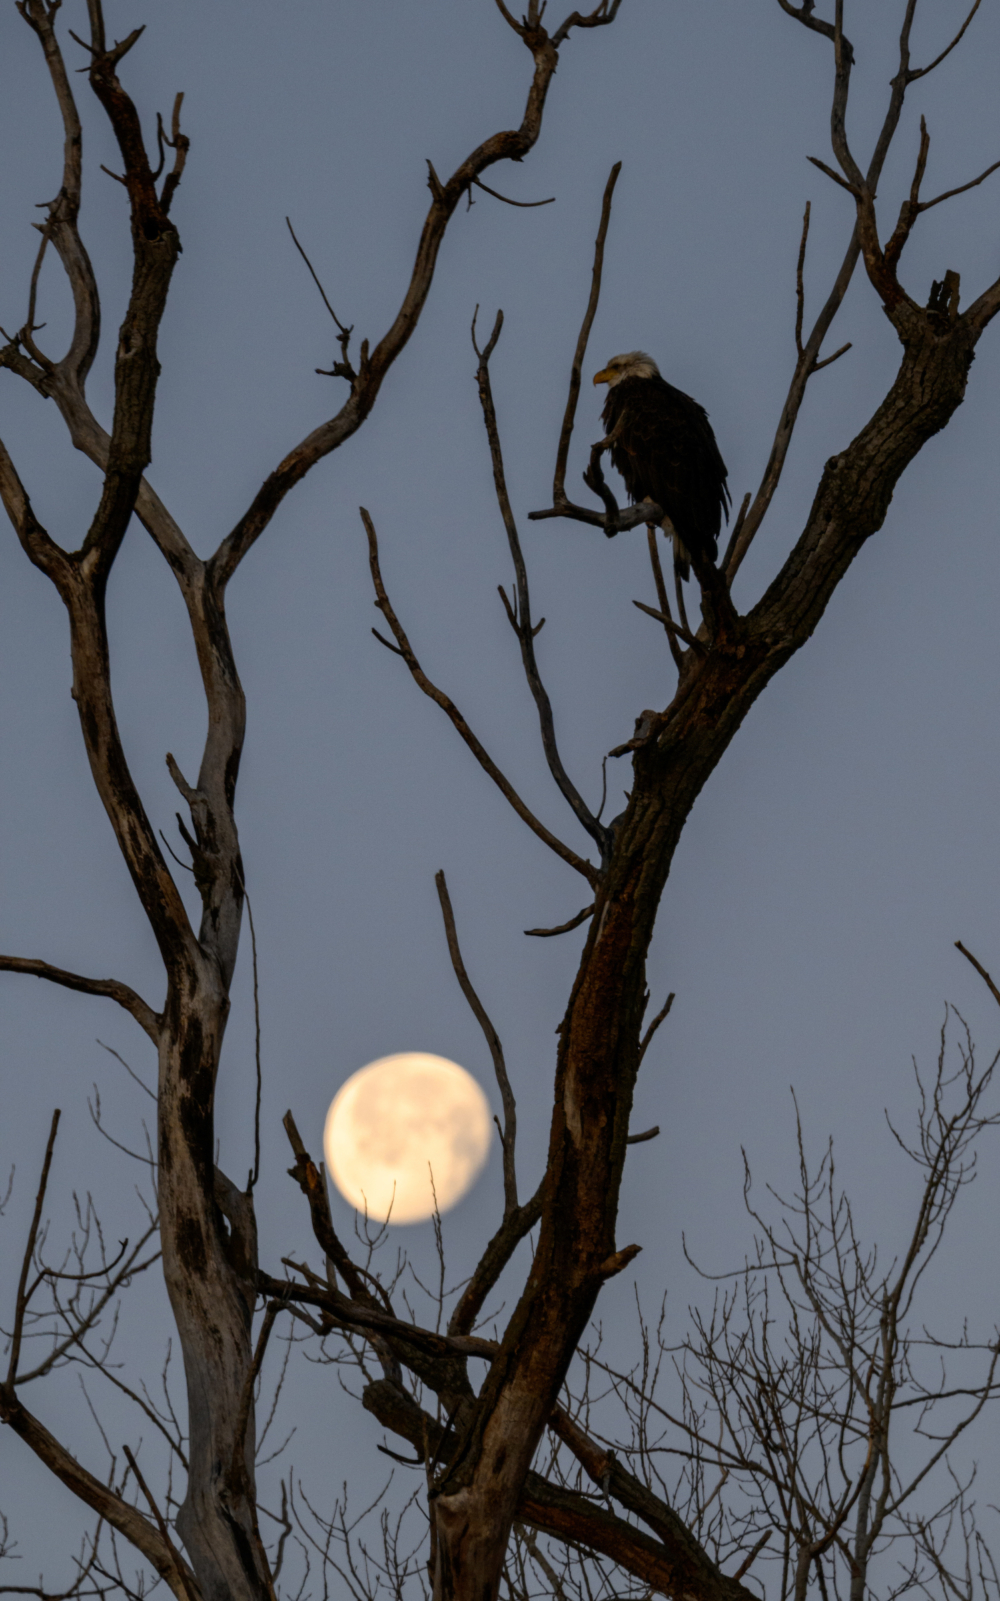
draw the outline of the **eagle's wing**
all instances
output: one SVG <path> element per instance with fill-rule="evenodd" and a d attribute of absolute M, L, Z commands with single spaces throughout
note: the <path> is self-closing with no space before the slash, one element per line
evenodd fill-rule
<path fill-rule="evenodd" d="M 611 389 L 603 416 L 607 431 L 616 433 L 610 454 L 634 502 L 647 498 L 659 504 L 670 518 L 685 546 L 715 561 L 722 516 L 728 507 L 727 472 L 705 411 L 696 401 L 659 378 L 623 380 Z"/>

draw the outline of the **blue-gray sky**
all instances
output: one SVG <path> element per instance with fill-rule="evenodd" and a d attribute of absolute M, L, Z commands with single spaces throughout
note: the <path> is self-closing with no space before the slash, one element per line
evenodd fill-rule
<path fill-rule="evenodd" d="M 637 345 L 709 409 L 737 501 L 758 483 L 793 364 L 795 258 L 804 203 L 813 200 L 806 314 L 820 305 L 851 230 L 850 200 L 804 159 L 829 156 L 830 48 L 764 0 L 626 0 L 614 28 L 577 35 L 565 48 L 537 150 L 490 180 L 507 194 L 556 204 L 516 211 L 482 195 L 450 225 L 426 313 L 363 430 L 291 495 L 231 586 L 229 608 L 250 717 L 237 809 L 259 938 L 264 1062 L 264 1174 L 258 1197 L 264 1265 L 309 1248 L 305 1215 L 289 1179 L 280 1116 L 289 1105 L 317 1158 L 326 1106 L 345 1076 L 373 1057 L 416 1048 L 468 1066 L 497 1105 L 487 1052 L 448 965 L 432 874 L 446 869 L 467 965 L 503 1039 L 519 1104 L 521 1189 L 535 1185 L 546 1142 L 556 1035 L 583 935 L 531 942 L 520 930 L 569 918 L 586 900 L 585 886 L 525 831 L 438 712 L 376 641 L 360 503 L 373 513 L 389 590 L 425 667 L 450 692 L 531 805 L 579 849 L 586 843 L 548 780 L 514 642 L 495 590 L 510 572 L 476 395 L 468 328 L 475 305 L 507 315 L 492 371 L 511 489 L 544 631 L 538 645 L 568 768 L 590 801 L 600 794 L 601 760 L 644 707 L 667 703 L 673 674 L 662 633 L 630 603 L 652 598 L 642 530 L 611 541 L 580 525 L 524 521 L 547 497 L 572 348 L 585 301 L 601 191 L 613 160 L 623 160 L 587 372 Z M 792 1083 L 815 1147 L 831 1132 L 865 1225 L 898 1246 L 914 1187 L 883 1122 L 883 1107 L 910 1108 L 912 1055 L 931 1062 L 947 996 L 989 1049 L 1000 1021 L 952 941 L 1000 968 L 996 596 L 1000 361 L 995 330 L 982 341 L 963 408 L 902 479 L 885 523 L 843 582 L 815 638 L 759 701 L 694 810 L 668 883 L 649 969 L 654 1001 L 674 989 L 676 1005 L 643 1069 L 634 1122 L 663 1132 L 629 1157 L 618 1240 L 643 1244 L 635 1278 L 649 1305 L 669 1283 L 679 1327 L 695 1286 L 681 1259 L 681 1231 L 709 1266 L 735 1266 L 750 1240 L 741 1210 L 742 1144 L 761 1178 L 786 1183 L 793 1163 Z M 520 120 L 531 60 L 490 1 L 125 2 L 108 7 L 112 33 L 149 23 L 122 72 L 148 127 L 181 88 L 192 150 L 174 211 L 184 245 L 165 319 L 151 481 L 199 550 L 212 549 L 286 450 L 341 403 L 331 324 L 284 228 L 290 214 L 341 317 L 375 340 L 395 315 L 427 201 L 425 157 L 445 174 L 485 135 Z M 7 531 L 1 541 L 0 949 L 127 980 L 158 1005 L 162 986 L 155 952 L 89 778 L 75 717 L 62 604 Z M 151 1077 L 150 1044 L 112 1005 L 5 975 L 0 992 L 5 1097 L 0 1156 L 19 1171 L 0 1239 L 5 1323 L 51 1107 L 65 1114 L 51 1211 L 53 1243 L 68 1234 L 70 1191 L 92 1188 L 114 1238 L 132 1229 L 132 1171 L 93 1131 L 86 1104 L 96 1079 L 114 1131 L 133 1139 L 145 1106 L 96 1037 Z M 150 815 L 170 834 L 176 805 L 163 754 L 195 769 L 205 716 L 181 602 L 164 563 L 136 524 L 121 553 L 108 597 L 119 722 Z M 823 461 L 853 437 L 893 380 L 899 346 L 871 291 L 859 277 L 828 343 L 854 349 L 812 382 L 782 487 L 736 588 L 740 605 L 756 599 L 799 532 Z M 23 322 L 37 212 L 59 185 L 60 131 L 37 43 L 9 2 L 0 14 L 4 70 L 0 322 Z M 908 186 L 923 110 L 932 136 L 927 192 L 954 187 L 1000 155 L 995 79 L 1000 17 L 984 5 L 962 47 L 913 91 L 879 197 L 887 220 Z M 77 545 L 99 492 L 96 471 L 70 448 L 55 410 L 3 373 L 0 428 L 45 524 L 67 546 Z M 105 290 L 105 337 L 90 395 L 109 421 L 111 359 L 129 278 L 127 217 L 110 138 L 79 77 L 86 140 L 85 237 Z M 966 299 L 997 274 L 997 177 L 920 220 L 902 274 L 920 300 L 947 268 L 961 270 Z M 293 1460 L 331 1490 L 356 1469 L 368 1484 L 378 1432 L 322 1369 L 293 1381 L 303 1398 Z M 28 1567 L 53 1580 L 77 1511 L 9 1434 L 0 1434 L 0 1484 Z M 998 1169 L 988 1161 L 939 1272 L 942 1315 L 995 1316 L 992 1232 Z M 245 940 L 218 1094 L 221 1165 L 241 1178 L 251 1155 L 253 1016 Z M 865 158 L 887 98 L 899 4 L 847 8 L 858 55 L 849 131 Z M 104 1449 L 71 1376 L 39 1390 L 32 1405 L 100 1473 Z M 444 1222 L 455 1278 L 499 1216 L 497 1153 L 476 1192 Z M 170 1335 L 164 1297 L 150 1289 L 123 1319 L 121 1355 L 147 1364 Z M 917 60 L 935 56 L 962 20 L 959 0 L 924 0 L 913 38 Z M 53 350 L 67 329 L 67 298 L 50 259 L 40 304 Z M 585 385 L 571 473 L 576 482 L 598 428 L 599 398 Z M 620 1282 L 601 1301 L 606 1326 L 627 1339 L 631 1290 Z M 68 0 L 59 19 L 73 66 L 86 11 Z M 399 1231 L 420 1259 L 429 1250 L 429 1227 Z M 119 1444 L 143 1432 L 109 1402 Z M 629 770 L 608 764 L 612 816 Z"/>

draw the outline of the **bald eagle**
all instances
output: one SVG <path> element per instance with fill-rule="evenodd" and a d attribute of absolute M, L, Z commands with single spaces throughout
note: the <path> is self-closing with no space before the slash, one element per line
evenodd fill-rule
<path fill-rule="evenodd" d="M 651 499 L 665 512 L 664 530 L 673 535 L 675 571 L 680 579 L 688 579 L 691 555 L 715 563 L 722 515 L 727 517 L 730 501 L 726 469 L 705 410 L 691 397 L 664 381 L 655 362 L 641 350 L 615 356 L 594 378 L 594 384 L 607 383 L 610 388 L 602 416 L 613 465 L 620 472 L 633 503 Z"/>

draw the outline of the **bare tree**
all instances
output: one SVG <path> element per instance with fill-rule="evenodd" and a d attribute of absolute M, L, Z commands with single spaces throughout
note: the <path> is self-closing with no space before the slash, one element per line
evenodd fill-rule
<path fill-rule="evenodd" d="M 109 44 L 100 0 L 89 0 L 88 78 L 118 144 L 130 214 L 134 278 L 114 362 L 114 419 L 108 433 L 87 405 L 85 386 L 100 340 L 100 296 L 79 226 L 83 165 L 81 123 L 56 26 L 60 0 L 26 0 L 19 8 L 44 54 L 65 132 L 60 193 L 47 209 L 24 322 L 0 350 L 1 366 L 57 405 L 73 444 L 95 462 L 104 477 L 100 501 L 76 551 L 64 550 L 39 523 L 10 454 L 0 445 L 0 495 L 27 557 L 54 584 L 68 612 L 74 691 L 91 772 L 164 963 L 167 995 L 159 1011 L 124 984 L 68 973 L 39 960 L 3 956 L 0 967 L 115 1000 L 132 1015 L 159 1051 L 157 1197 L 163 1268 L 183 1355 L 188 1399 L 188 1478 L 177 1526 L 188 1555 L 183 1559 L 157 1509 L 139 1509 L 76 1462 L 23 1403 L 18 1384 L 26 1290 L 38 1219 L 29 1242 L 13 1323 L 10 1363 L 0 1397 L 0 1416 L 60 1479 L 134 1547 L 179 1596 L 271 1595 L 272 1581 L 259 1530 L 254 1486 L 253 1345 L 256 1255 L 252 1180 L 242 1192 L 213 1165 L 213 1096 L 243 913 L 244 877 L 233 810 L 244 732 L 244 700 L 225 617 L 226 587 L 290 489 L 363 425 L 423 311 L 444 233 L 461 200 L 494 164 L 525 157 L 539 137 L 546 98 L 564 45 L 576 28 L 593 29 L 612 23 L 621 0 L 602 0 L 590 14 L 572 13 L 549 31 L 532 0 L 526 24 L 505 15 L 532 59 L 530 84 L 520 125 L 480 142 L 446 181 L 429 168 L 431 198 L 408 284 L 392 325 L 372 347 L 366 339 L 352 361 L 349 329 L 338 324 L 341 359 L 332 370 L 350 386 L 343 406 L 285 454 L 209 558 L 199 557 L 146 478 L 158 375 L 157 336 L 181 242 L 170 213 L 190 150 L 177 97 L 168 129 L 157 121 L 157 154 L 150 157 L 137 110 L 118 73 L 143 29 Z M 203 907 L 200 929 L 192 926 L 123 754 L 112 697 L 105 609 L 107 581 L 134 512 L 177 578 L 195 645 L 210 719 L 200 771 L 192 783 L 169 756 L 170 772 L 192 820 L 184 830 Z M 59 258 L 74 300 L 75 320 L 70 346 L 58 360 L 40 347 L 36 300 L 40 267 L 50 245 Z"/>
<path fill-rule="evenodd" d="M 900 474 L 960 405 L 977 342 L 1000 306 L 1000 279 L 960 311 L 958 273 L 946 270 L 923 307 L 899 283 L 900 256 L 920 213 L 960 190 L 922 200 L 926 129 L 909 195 L 884 246 L 874 198 L 909 89 L 959 45 L 977 8 L 929 66 L 910 65 L 915 0 L 906 0 L 888 109 L 865 168 L 850 147 L 845 122 L 854 57 L 837 0 L 833 22 L 817 18 L 812 0 L 778 4 L 832 53 L 832 166 L 815 163 L 854 199 L 856 225 L 824 306 L 806 334 L 803 283 L 809 211 L 799 253 L 795 369 L 757 495 L 745 499 L 720 567 L 695 560 L 703 618 L 671 614 L 655 537 L 663 509 L 647 503 L 621 512 L 601 470 L 608 439 L 593 446 L 585 478 L 602 507 L 574 505 L 565 488 L 582 366 L 597 304 L 616 168 L 605 191 L 590 296 L 573 363 L 547 517 L 573 518 L 613 534 L 646 523 L 656 604 L 677 669 L 677 691 L 665 709 L 644 710 L 612 758 L 632 757 L 628 807 L 608 823 L 589 808 L 560 758 L 550 701 L 538 668 L 527 570 L 509 497 L 489 373 L 503 318 L 477 354 L 479 391 L 499 506 L 514 562 L 514 595 L 503 597 L 538 713 L 544 754 L 556 786 L 596 848 L 587 861 L 537 818 L 450 698 L 424 671 L 388 595 L 373 520 L 363 511 L 375 596 L 398 654 L 529 828 L 586 881 L 591 902 L 555 935 L 590 920 L 586 943 L 559 1033 L 548 1166 L 536 1195 L 520 1200 L 516 1169 L 516 1115 L 499 1037 L 466 971 L 444 875 L 437 882 L 453 971 L 489 1043 L 503 1104 L 504 1217 L 441 1329 L 401 1315 L 392 1277 L 347 1249 L 334 1230 L 324 1183 L 289 1113 L 285 1124 L 322 1261 L 321 1272 L 289 1260 L 283 1278 L 258 1267 L 253 1174 L 242 1191 L 213 1162 L 213 1097 L 246 893 L 233 807 L 244 726 L 243 699 L 225 620 L 225 587 L 291 487 L 362 425 L 423 309 L 447 222 L 489 165 L 524 156 L 535 142 L 558 54 L 574 29 L 613 23 L 620 0 L 547 29 L 537 0 L 521 19 L 497 5 L 532 57 L 533 77 L 521 128 L 485 140 L 445 183 L 430 169 L 431 200 L 408 289 L 391 329 L 352 363 L 349 329 L 338 323 L 341 358 L 332 371 L 351 385 L 344 407 L 286 454 L 211 557 L 200 559 L 145 479 L 156 388 L 157 334 L 180 242 L 169 212 L 188 154 L 178 99 L 154 169 L 118 68 L 140 31 L 109 47 L 98 0 L 90 0 L 89 79 L 119 143 L 131 213 L 135 277 L 116 356 L 114 426 L 102 431 L 83 395 L 99 332 L 98 290 L 80 234 L 81 129 L 54 24 L 58 4 L 27 0 L 19 7 L 44 50 L 66 131 L 63 185 L 44 222 L 38 262 L 51 243 L 72 287 L 77 319 L 69 351 L 55 362 L 37 344 L 35 268 L 25 325 L 3 347 L 2 364 L 57 404 L 73 442 L 103 470 L 102 500 L 77 552 L 66 552 L 39 524 L 10 457 L 0 446 L 0 492 L 26 555 L 55 584 L 69 615 L 77 707 L 92 774 L 163 960 L 168 991 L 159 1012 L 121 982 L 89 979 L 29 958 L 0 957 L 0 967 L 117 1000 L 156 1044 L 159 1058 L 155 1212 L 187 1385 L 187 1435 L 156 1409 L 186 1482 L 172 1534 L 172 1489 L 156 1495 L 131 1453 L 106 1483 L 76 1462 L 23 1402 L 21 1356 L 27 1317 L 57 1282 L 38 1250 L 53 1128 L 15 1304 L 0 1416 L 102 1522 L 80 1562 L 81 1585 L 127 1585 L 116 1552 L 111 1567 L 96 1555 L 102 1529 L 128 1542 L 180 1598 L 272 1597 L 292 1538 L 351 1589 L 400 1594 L 420 1565 L 386 1510 L 381 1547 L 358 1562 L 345 1494 L 330 1514 L 303 1504 L 293 1483 L 275 1519 L 281 1536 L 270 1554 L 261 1533 L 255 1481 L 256 1381 L 279 1314 L 363 1366 L 363 1406 L 414 1450 L 408 1462 L 425 1470 L 430 1579 L 437 1601 L 526 1594 L 531 1583 L 568 1594 L 573 1580 L 538 1544 L 538 1532 L 596 1560 L 605 1586 L 617 1572 L 652 1592 L 699 1601 L 738 1601 L 754 1547 L 726 1574 L 729 1556 L 587 1430 L 587 1412 L 559 1398 L 603 1285 L 630 1264 L 640 1246 L 617 1244 L 615 1222 L 630 1121 L 636 1075 L 670 1001 L 647 1023 L 646 957 L 673 853 L 692 806 L 757 696 L 810 636 L 854 556 L 882 524 Z M 112 704 L 104 600 L 108 577 L 134 511 L 175 574 L 185 601 L 210 715 L 201 771 L 193 784 L 168 755 L 169 771 L 191 815 L 182 827 L 204 909 L 193 930 L 124 758 Z M 774 498 L 809 378 L 843 352 L 820 353 L 859 262 L 902 343 L 902 364 L 885 398 L 854 440 L 827 461 L 803 530 L 760 602 L 740 616 L 729 590 Z M 487 1297 L 534 1224 L 539 1238 L 516 1306 L 498 1343 L 475 1334 Z M 94 1299 L 70 1290 L 64 1358 L 86 1359 Z M 713 1340 L 696 1348 L 730 1410 L 738 1407 L 739 1375 Z M 802 1527 L 805 1574 L 838 1518 L 844 1495 Z M 796 1292 L 818 1319 L 834 1317 L 822 1259 Z M 99 1261 L 96 1296 L 114 1297 L 126 1268 L 110 1256 Z M 858 1292 L 866 1316 L 889 1288 L 862 1272 Z M 765 1230 L 768 1268 L 788 1274 L 791 1257 Z M 831 1249 L 864 1266 L 835 1217 Z M 850 1479 L 853 1511 L 871 1491 L 867 1468 Z M 857 1403 L 859 1355 L 847 1345 L 848 1398 Z M 941 1556 L 934 1527 L 917 1533 L 928 1563 Z M 487 1364 L 478 1391 L 468 1373 L 471 1360 Z M 802 1493 L 789 1465 L 782 1493 Z M 813 1215 L 816 1179 L 803 1192 Z"/>
<path fill-rule="evenodd" d="M 993 1581 L 989 1544 L 969 1494 L 976 1470 L 960 1471 L 954 1453 L 968 1430 L 1000 1396 L 998 1330 L 976 1341 L 960 1316 L 942 1333 L 943 1310 L 929 1274 L 961 1191 L 975 1178 L 978 1140 L 1000 1120 L 989 1102 L 998 1056 L 980 1069 L 969 1030 L 957 1013 L 945 1017 L 934 1078 L 926 1085 L 916 1067 L 917 1132 L 912 1142 L 887 1119 L 888 1130 L 922 1176 L 912 1228 L 897 1254 L 884 1263 L 882 1249 L 862 1242 L 849 1198 L 838 1187 L 832 1142 L 812 1167 L 798 1118 L 798 1180 L 787 1201 L 772 1191 L 780 1222 L 769 1222 L 752 1199 L 749 1166 L 745 1178 L 746 1205 L 755 1230 L 754 1251 L 739 1271 L 725 1275 L 709 1312 L 694 1311 L 691 1330 L 678 1347 L 668 1346 L 663 1312 L 653 1335 L 640 1316 L 642 1359 L 629 1373 L 595 1353 L 587 1362 L 608 1378 L 629 1420 L 628 1440 L 614 1442 L 649 1483 L 680 1507 L 720 1562 L 734 1561 L 747 1549 L 773 1565 L 777 1593 L 801 1601 L 813 1581 L 851 1598 L 951 1583 L 946 1563 L 978 1557 L 983 1570 L 969 1592 L 986 1596 Z M 665 1363 L 679 1377 L 677 1407 L 658 1398 Z M 890 1556 L 888 1581 L 876 1582 L 876 1557 Z M 668 1463 L 682 1463 L 667 1489 Z"/>

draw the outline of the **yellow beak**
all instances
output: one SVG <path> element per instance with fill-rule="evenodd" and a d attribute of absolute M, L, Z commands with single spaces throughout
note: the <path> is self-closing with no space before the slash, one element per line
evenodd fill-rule
<path fill-rule="evenodd" d="M 610 382 L 613 375 L 610 368 L 598 371 L 593 378 L 593 385 Z"/>

